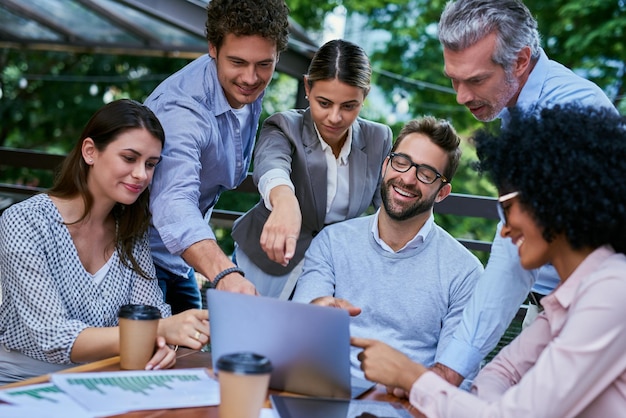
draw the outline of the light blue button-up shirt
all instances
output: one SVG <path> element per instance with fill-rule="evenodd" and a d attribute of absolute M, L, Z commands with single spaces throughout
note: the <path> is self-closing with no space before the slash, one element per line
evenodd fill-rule
<path fill-rule="evenodd" d="M 486 355 L 495 347 L 531 289 L 542 294 L 547 294 L 560 282 L 555 269 L 550 264 L 534 270 L 524 270 L 521 266 L 517 249 L 510 239 L 504 239 L 499 235 L 503 223 L 499 223 L 486 269 L 479 280 L 474 292 L 464 311 L 462 321 L 457 328 L 452 341 L 438 361 L 467 377 L 479 364 Z M 542 49 L 539 58 L 521 91 L 517 101 L 518 106 L 534 111 L 555 105 L 575 102 L 588 106 L 615 108 L 603 91 L 595 84 L 579 76 L 564 66 L 549 59 Z M 505 108 L 498 116 L 505 126 L 510 117 L 509 109 Z"/>
<path fill-rule="evenodd" d="M 218 79 L 214 60 L 207 54 L 195 60 L 162 82 L 144 102 L 156 115 L 163 126 L 166 138 L 161 161 L 156 168 L 151 188 L 150 204 L 153 226 L 150 233 L 151 247 L 155 264 L 173 273 L 186 277 L 191 267 L 179 256 L 193 244 L 206 239 L 215 239 L 215 235 L 208 223 L 213 208 L 223 191 L 234 189 L 245 179 L 251 160 L 261 109 L 262 94 L 251 106 L 249 129 L 243 129 L 227 100 Z M 246 137 L 241 136 L 247 131 Z"/>

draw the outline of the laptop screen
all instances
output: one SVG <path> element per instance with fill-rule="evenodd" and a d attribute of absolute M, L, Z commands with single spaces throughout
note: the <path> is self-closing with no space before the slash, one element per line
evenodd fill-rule
<path fill-rule="evenodd" d="M 211 333 L 211 350 L 214 370 L 218 358 L 222 355 L 235 352 L 248 351 L 267 356 L 273 364 L 273 370 L 269 386 L 273 389 L 315 396 L 343 398 L 351 398 L 349 316 L 346 310 L 280 300 L 261 296 L 254 296 L 209 289 L 207 295 Z"/>

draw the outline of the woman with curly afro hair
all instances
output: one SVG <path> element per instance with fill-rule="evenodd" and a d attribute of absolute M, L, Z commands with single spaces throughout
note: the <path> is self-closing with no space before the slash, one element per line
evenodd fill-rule
<path fill-rule="evenodd" d="M 511 123 L 500 132 L 479 131 L 474 137 L 481 168 L 494 182 L 500 194 L 499 203 L 504 223 L 501 234 L 515 244 L 523 267 L 530 270 L 551 262 L 560 277 L 560 286 L 541 300 L 544 310 L 533 323 L 480 371 L 469 394 L 451 385 L 421 365 L 412 362 L 404 355 L 377 341 L 353 339 L 353 343 L 365 349 L 359 356 L 366 378 L 409 392 L 412 404 L 428 417 L 620 417 L 626 409 L 626 257 L 626 183 L 623 178 L 626 168 L 626 118 L 603 109 L 566 105 L 542 110 L 539 114 L 512 113 Z"/>

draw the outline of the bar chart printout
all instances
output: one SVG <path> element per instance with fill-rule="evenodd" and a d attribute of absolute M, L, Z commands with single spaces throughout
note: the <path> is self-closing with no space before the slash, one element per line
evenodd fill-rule
<path fill-rule="evenodd" d="M 61 390 L 53 384 L 46 383 L 0 390 L 0 400 L 8 403 L 0 405 L 0 416 L 17 418 L 24 417 L 44 416 L 48 418 L 66 418 L 70 416 L 74 418 L 89 418 L 95 416 L 90 413 Z"/>
<path fill-rule="evenodd" d="M 52 381 L 64 392 L 91 412 L 111 411 L 111 400 L 115 400 L 114 409 L 129 411 L 138 410 L 180 408 L 219 405 L 219 383 L 207 374 L 206 369 L 178 369 L 176 370 L 99 372 L 95 373 L 53 374 Z"/>

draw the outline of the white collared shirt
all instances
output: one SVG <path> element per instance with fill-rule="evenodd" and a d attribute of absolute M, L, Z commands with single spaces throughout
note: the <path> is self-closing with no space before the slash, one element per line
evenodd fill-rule
<path fill-rule="evenodd" d="M 327 198 L 325 222 L 327 224 L 345 220 L 348 212 L 349 196 L 349 155 L 351 150 L 352 138 L 352 126 L 348 130 L 347 138 L 337 158 L 333 154 L 332 149 L 322 138 L 317 128 L 314 123 L 316 133 L 320 142 L 325 158 L 327 165 Z M 272 210 L 272 206 L 269 198 L 269 194 L 273 188 L 282 185 L 286 185 L 295 191 L 295 188 L 289 177 L 288 173 L 280 169 L 270 169 L 259 180 L 259 191 L 268 210 Z"/>
<path fill-rule="evenodd" d="M 335 158 L 331 146 L 324 141 L 319 132 L 316 125 L 314 125 L 319 140 L 325 155 L 327 166 L 327 198 L 325 223 L 328 224 L 345 220 L 348 212 L 349 196 L 349 162 L 348 157 L 351 151 L 352 137 L 352 128 L 349 127 L 346 140 L 340 151 L 339 156 Z"/>

